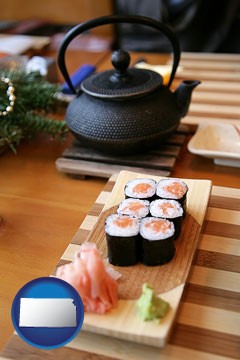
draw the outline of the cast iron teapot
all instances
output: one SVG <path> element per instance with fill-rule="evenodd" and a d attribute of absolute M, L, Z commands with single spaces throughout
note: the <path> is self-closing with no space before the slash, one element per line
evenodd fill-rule
<path fill-rule="evenodd" d="M 82 145 L 106 152 L 121 154 L 131 154 L 144 151 L 149 148 L 157 147 L 163 143 L 167 138 L 178 126 L 181 118 L 186 116 L 190 102 L 192 90 L 201 82 L 197 81 L 183 81 L 173 93 L 169 89 L 175 75 L 180 59 L 180 50 L 178 41 L 174 33 L 167 27 L 156 20 L 146 17 L 131 15 L 126 16 L 118 15 L 111 15 L 90 20 L 77 25 L 67 33 L 60 47 L 58 55 L 58 65 L 68 85 L 76 96 L 68 106 L 66 114 L 66 122 L 69 128 Z M 81 89 L 77 92 L 72 83 L 65 64 L 65 53 L 69 44 L 75 37 L 92 28 L 113 23 L 136 23 L 149 26 L 162 32 L 169 40 L 173 49 L 173 61 L 171 74 L 167 86 L 163 85 L 163 77 L 154 71 L 129 67 L 130 57 L 126 51 L 119 49 L 112 54 L 112 63 L 115 69 L 113 70 L 96 73 L 86 78 L 81 84 Z"/>

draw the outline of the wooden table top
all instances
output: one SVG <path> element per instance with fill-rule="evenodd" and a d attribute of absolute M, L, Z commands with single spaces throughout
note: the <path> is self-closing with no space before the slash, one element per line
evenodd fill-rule
<path fill-rule="evenodd" d="M 71 134 L 64 143 L 53 141 L 47 137 L 39 135 L 35 140 L 23 142 L 18 149 L 17 156 L 8 150 L 0 156 L 0 215 L 1 219 L 0 228 L 0 274 L 1 280 L 0 315 L 1 319 L 0 328 L 0 348 L 5 346 L 13 331 L 10 312 L 13 299 L 20 288 L 29 281 L 35 278 L 51 274 L 66 248 L 100 193 L 106 184 L 106 180 L 98 178 L 76 179 L 60 173 L 56 170 L 55 161 L 73 140 Z M 213 185 L 231 188 L 239 188 L 240 169 L 215 165 L 211 159 L 199 157 L 189 153 L 185 144 L 182 150 L 171 175 L 176 177 L 204 179 L 212 179 Z M 189 123 L 195 125 L 199 118 L 231 118 L 235 121 L 240 120 L 239 109 L 239 103 L 227 101 L 228 105 L 216 104 L 216 99 L 204 98 L 197 98 L 194 103 L 189 115 Z M 223 64 L 217 69 L 208 71 L 215 79 L 205 81 L 209 87 L 216 86 L 215 82 L 219 81 L 239 85 L 239 81 L 231 78 L 226 79 L 222 74 L 216 81 L 216 72 L 226 74 L 227 70 L 224 66 L 237 62 L 240 58 L 232 57 L 227 60 L 220 56 L 217 63 Z M 77 56 L 75 52 L 69 67 L 72 71 L 83 62 L 94 62 L 94 55 L 82 54 Z M 210 61 L 206 55 L 198 56 L 202 61 L 203 65 Z M 150 58 L 156 63 L 161 61 L 158 55 Z M 170 350 L 165 355 L 167 360 L 172 355 Z M 103 62 L 102 68 L 107 66 L 109 59 Z M 229 198 L 234 198 L 234 190 Z M 180 340 L 180 350 L 184 353 Z M 195 69 L 197 73 L 196 77 L 199 78 L 199 71 Z M 186 54 L 185 62 L 189 61 Z M 232 357 L 236 356 L 236 350 Z M 205 72 L 202 77 L 206 76 Z"/>

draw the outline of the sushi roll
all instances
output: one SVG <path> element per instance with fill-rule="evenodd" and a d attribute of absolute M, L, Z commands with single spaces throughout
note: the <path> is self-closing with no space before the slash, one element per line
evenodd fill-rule
<path fill-rule="evenodd" d="M 174 236 L 176 240 L 180 235 L 183 218 L 183 209 L 181 205 L 178 201 L 175 200 L 159 199 L 152 202 L 151 201 L 150 208 L 150 212 L 151 216 L 155 217 L 169 219 L 167 220 L 173 221 L 175 228 L 175 234 Z"/>
<path fill-rule="evenodd" d="M 166 179 L 162 179 L 157 183 L 156 192 L 156 196 L 161 199 L 172 199 L 177 201 L 181 204 L 183 208 L 184 214 L 185 216 L 186 208 L 186 200 L 188 189 L 188 187 L 186 183 L 179 179 L 170 178 Z"/>
<path fill-rule="evenodd" d="M 151 266 L 161 265 L 166 263 L 170 261 L 173 257 L 175 253 L 174 236 L 175 229 L 173 222 L 168 220 L 152 217 L 148 217 L 141 220 L 140 225 L 140 235 L 142 240 L 141 247 L 142 245 L 141 254 L 141 262 L 146 265 Z"/>
<path fill-rule="evenodd" d="M 152 201 L 155 197 L 156 187 L 156 181 L 152 179 L 144 178 L 146 179 L 140 178 L 142 179 L 135 179 L 128 181 L 124 188 L 125 198 L 132 198 L 146 200 Z"/>
<path fill-rule="evenodd" d="M 138 199 L 129 198 L 124 200 L 123 200 L 121 204 L 119 206 L 117 210 L 117 212 L 118 214 L 134 216 L 134 217 L 141 218 L 148 216 L 149 212 L 149 206 L 150 202 L 148 200 L 144 200 Z"/>
<path fill-rule="evenodd" d="M 106 235 L 108 256 L 110 264 L 118 266 L 127 266 L 134 265 L 138 263 L 139 259 L 140 248 L 139 247 L 140 243 L 139 228 L 140 224 L 138 218 L 131 217 L 126 215 L 113 214 L 108 216 L 105 222 L 105 231 Z"/>

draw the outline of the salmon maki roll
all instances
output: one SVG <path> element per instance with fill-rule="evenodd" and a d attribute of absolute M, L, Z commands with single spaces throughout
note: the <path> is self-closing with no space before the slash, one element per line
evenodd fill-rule
<path fill-rule="evenodd" d="M 184 212 L 182 206 L 178 201 L 174 200 L 160 199 L 158 199 L 150 203 L 150 215 L 156 217 L 166 219 L 173 221 L 175 228 L 175 234 L 174 236 L 176 240 L 180 235 L 183 218 L 183 214 Z"/>
<path fill-rule="evenodd" d="M 128 266 L 137 264 L 139 260 L 140 243 L 139 230 L 140 223 L 138 218 L 125 215 L 113 214 L 108 216 L 105 222 L 105 229 L 107 244 L 108 256 L 110 264 L 118 266 Z"/>
<path fill-rule="evenodd" d="M 157 183 L 156 192 L 157 197 L 161 199 L 172 199 L 177 201 L 182 205 L 185 215 L 186 207 L 186 200 L 187 196 L 188 188 L 187 184 L 183 181 L 179 179 L 167 178 L 169 179 L 162 179 Z"/>
<path fill-rule="evenodd" d="M 128 199 L 123 200 L 121 204 L 119 206 L 116 213 L 124 215 L 129 215 L 134 217 L 141 218 L 148 216 L 149 212 L 149 208 L 150 202 L 147 200 L 136 199 L 132 198 L 128 198 Z"/>
<path fill-rule="evenodd" d="M 140 227 L 140 235 L 142 239 L 141 261 L 144 265 L 153 266 L 165 264 L 171 260 L 175 254 L 174 235 L 175 230 L 173 222 L 169 221 L 169 220 L 152 217 L 148 217 L 141 220 Z"/>
<path fill-rule="evenodd" d="M 146 179 L 140 178 L 142 179 L 136 179 L 128 181 L 126 185 L 125 186 L 124 192 L 125 194 L 125 198 L 132 198 L 146 200 L 152 201 L 155 197 L 156 189 L 156 182 L 155 180 L 146 178 Z"/>

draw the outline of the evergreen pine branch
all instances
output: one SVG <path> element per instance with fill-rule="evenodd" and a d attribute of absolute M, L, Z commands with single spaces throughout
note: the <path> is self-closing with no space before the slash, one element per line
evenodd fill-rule
<path fill-rule="evenodd" d="M 14 111 L 19 112 L 24 112 L 30 110 L 50 110 L 53 105 L 56 105 L 57 101 L 56 97 L 56 93 L 59 89 L 59 85 L 50 83 L 45 80 L 38 72 L 32 72 L 28 74 L 24 72 L 16 71 L 5 72 L 1 72 L 1 76 L 9 77 L 14 85 L 16 98 Z M 0 93 L 1 100 L 3 100 L 6 105 L 7 99 L 1 88 L 6 85 L 1 84 Z"/>
<path fill-rule="evenodd" d="M 5 71 L 7 70 L 1 72 L 1 77 L 10 78 L 14 88 L 15 102 L 12 113 L 11 111 L 5 116 L 0 116 L 0 147 L 7 145 L 15 152 L 17 147 L 22 139 L 26 137 L 31 137 L 38 132 L 46 133 L 54 137 L 58 136 L 63 140 L 68 132 L 68 131 L 65 121 L 61 121 L 49 118 L 47 114 L 50 110 L 55 108 L 60 101 L 56 98 L 56 94 L 59 89 L 58 85 L 47 82 L 38 72 L 32 72 L 28 74 L 21 71 Z M 0 110 L 4 110 L 8 105 L 9 101 L 7 95 L 7 85 L 0 81 Z"/>
<path fill-rule="evenodd" d="M 31 136 L 39 132 L 46 133 L 54 137 L 59 136 L 63 140 L 68 132 L 68 130 L 65 121 L 56 120 L 51 118 L 49 118 L 40 114 L 31 112 L 27 112 L 24 117 L 20 118 L 18 115 L 18 121 L 17 121 L 23 132 L 25 136 Z"/>
<path fill-rule="evenodd" d="M 8 122 L 9 121 L 2 120 L 0 123 L 0 147 L 2 147 L 9 146 L 14 153 L 16 153 L 16 146 L 18 146 L 21 140 L 24 136 L 22 130 L 18 125 L 14 125 Z"/>

